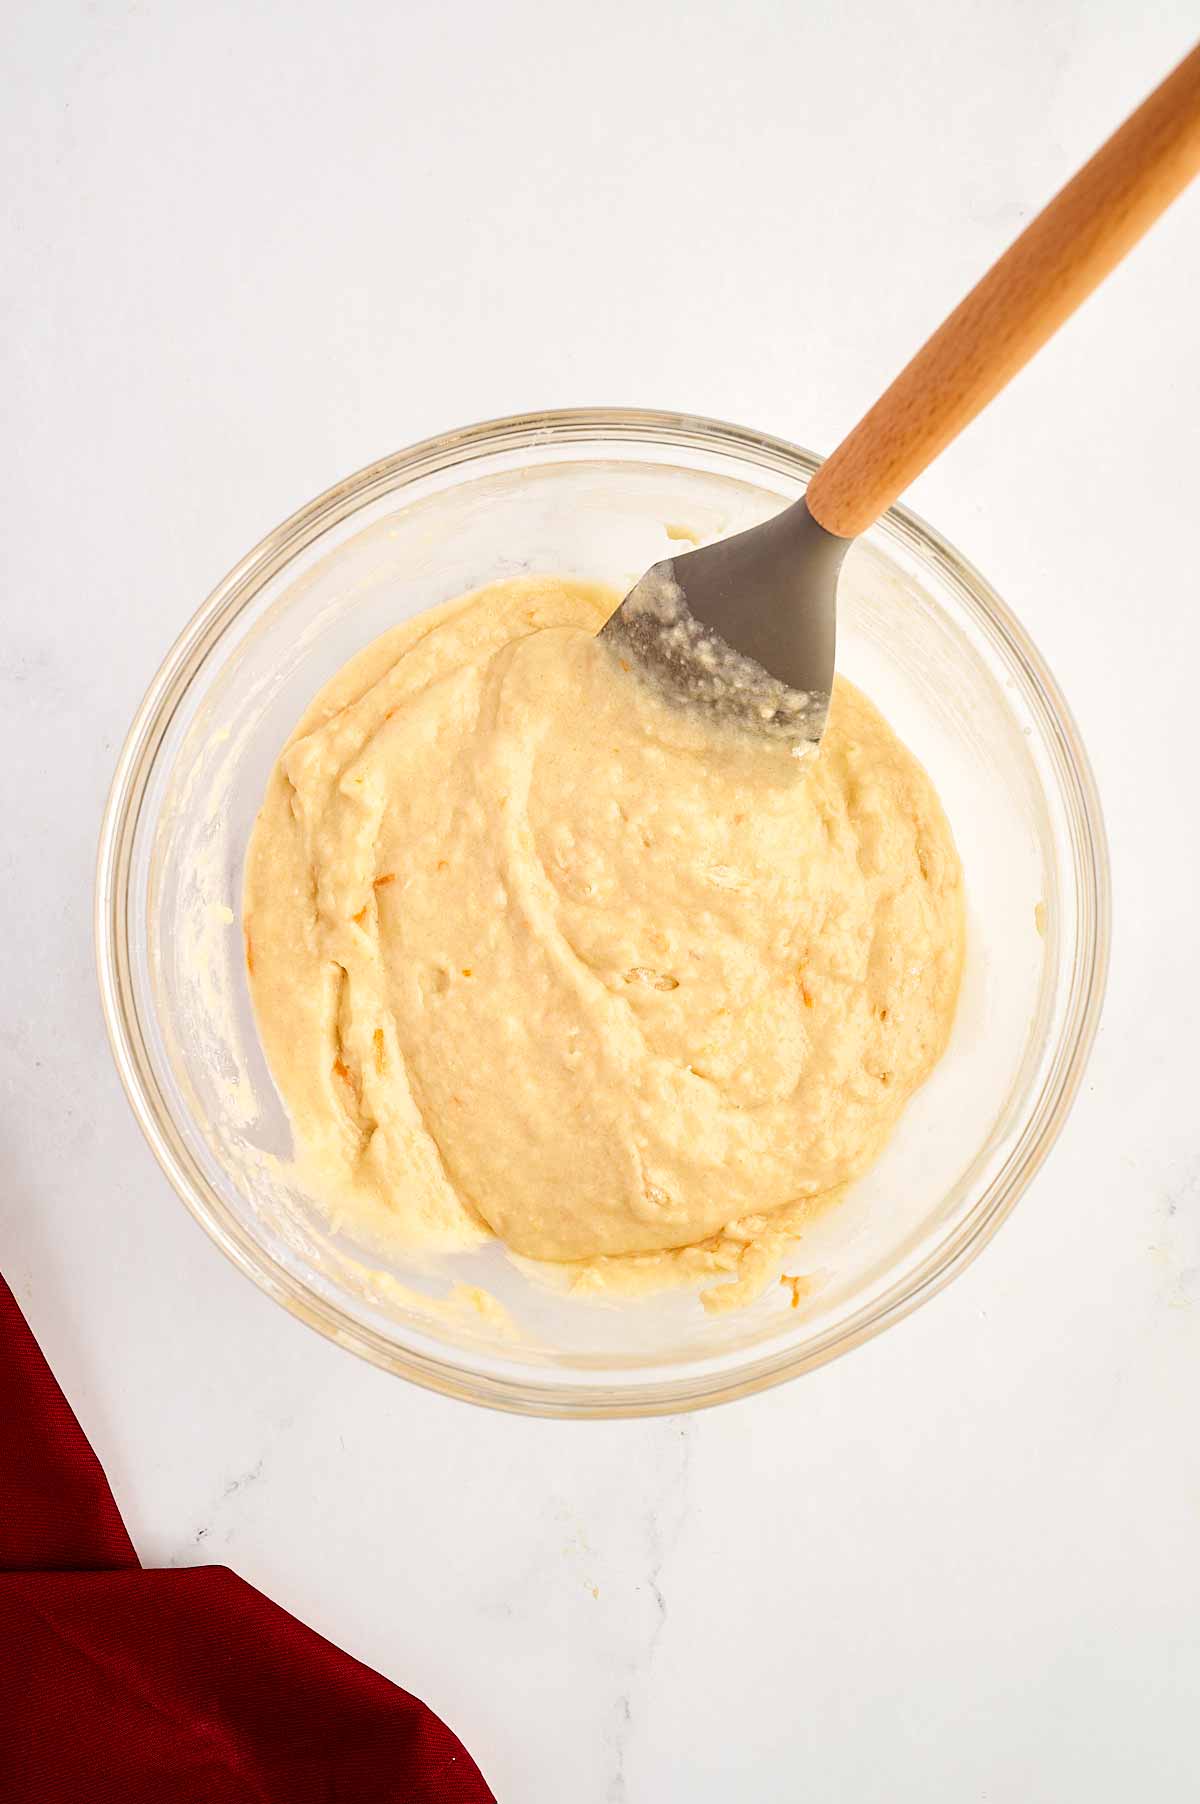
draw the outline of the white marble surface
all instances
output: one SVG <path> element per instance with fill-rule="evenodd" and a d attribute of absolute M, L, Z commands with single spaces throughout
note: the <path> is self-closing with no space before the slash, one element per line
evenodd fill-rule
<path fill-rule="evenodd" d="M 411 1390 L 321 1343 L 233 1273 L 177 1204 L 139 1138 L 110 1067 L 94 989 L 88 917 L 97 819 L 123 728 L 168 642 L 216 579 L 266 528 L 342 474 L 433 430 L 506 411 L 583 401 L 675 405 L 744 421 L 827 448 L 1034 207 L 1187 47 L 1198 18 L 1189 0 L 947 0 L 560 4 L 44 3 L 16 0 L 1 79 L 9 202 L 4 230 L 0 917 L 6 934 L 0 1038 L 0 1262 L 105 1464 L 146 1561 L 225 1560 L 328 1635 L 423 1696 L 462 1733 L 506 1804 L 928 1800 L 1193 1800 L 1200 1789 L 1200 1447 L 1195 1406 L 1200 1335 L 1196 737 L 1200 192 L 1184 201 L 1051 350 L 911 494 L 1020 609 L 1062 679 L 1095 756 L 1115 853 L 1116 943 L 1108 1011 L 1088 1080 L 1062 1142 L 994 1246 L 935 1304 L 850 1359 L 765 1397 L 690 1419 L 574 1426 L 494 1416 Z"/>

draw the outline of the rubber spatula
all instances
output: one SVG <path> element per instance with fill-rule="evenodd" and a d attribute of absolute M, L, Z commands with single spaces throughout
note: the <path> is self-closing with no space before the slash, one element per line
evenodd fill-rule
<path fill-rule="evenodd" d="M 1123 257 L 1200 168 L 1200 50 L 1198 45 L 1045 208 L 932 336 L 817 472 L 803 497 L 760 526 L 652 566 L 601 631 L 623 662 L 652 677 L 675 699 L 760 730 L 800 756 L 821 738 L 834 675 L 837 583 L 846 550 L 1015 375 Z"/>

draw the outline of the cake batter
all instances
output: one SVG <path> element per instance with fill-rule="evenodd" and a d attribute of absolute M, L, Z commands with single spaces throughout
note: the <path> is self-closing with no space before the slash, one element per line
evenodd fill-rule
<path fill-rule="evenodd" d="M 262 1044 L 291 1117 L 307 1179 L 343 1222 L 433 1249 L 469 1246 L 492 1234 L 532 1260 L 576 1263 L 582 1289 L 628 1276 L 734 1270 L 869 1166 L 947 1043 L 964 952 L 961 872 L 949 828 L 929 779 L 864 696 L 839 679 L 819 755 L 799 762 L 665 702 L 594 637 L 619 597 L 606 589 L 552 576 L 498 582 L 400 626 L 364 650 L 315 699 L 281 754 L 251 841 L 245 881 L 246 956 Z"/>

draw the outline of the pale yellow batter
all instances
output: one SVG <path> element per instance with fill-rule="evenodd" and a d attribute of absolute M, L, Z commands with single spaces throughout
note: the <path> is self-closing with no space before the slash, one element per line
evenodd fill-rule
<path fill-rule="evenodd" d="M 806 1209 L 866 1169 L 947 1043 L 964 948 L 961 873 L 949 828 L 928 778 L 864 697 L 840 681 L 819 756 L 800 763 L 672 706 L 619 666 L 594 635 L 618 597 L 562 578 L 525 578 L 493 585 L 406 624 L 366 648 L 319 694 L 281 755 L 251 842 L 245 885 L 246 951 L 260 1033 L 311 1183 L 341 1219 L 427 1247 L 468 1246 L 494 1231 L 517 1254 L 577 1263 L 583 1289 L 615 1277 L 748 1269 L 747 1256 L 794 1232 Z"/>

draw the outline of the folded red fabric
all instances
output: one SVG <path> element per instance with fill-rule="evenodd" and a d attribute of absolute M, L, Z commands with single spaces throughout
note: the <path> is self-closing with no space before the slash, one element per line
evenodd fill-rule
<path fill-rule="evenodd" d="M 147 1571 L 140 1566 L 101 1468 L 4 1282 L 0 1277 L 0 1779 L 3 1804 L 307 1804 L 496 1804 L 493 1795 L 463 1745 L 427 1707 L 296 1620 L 224 1567 Z"/>

